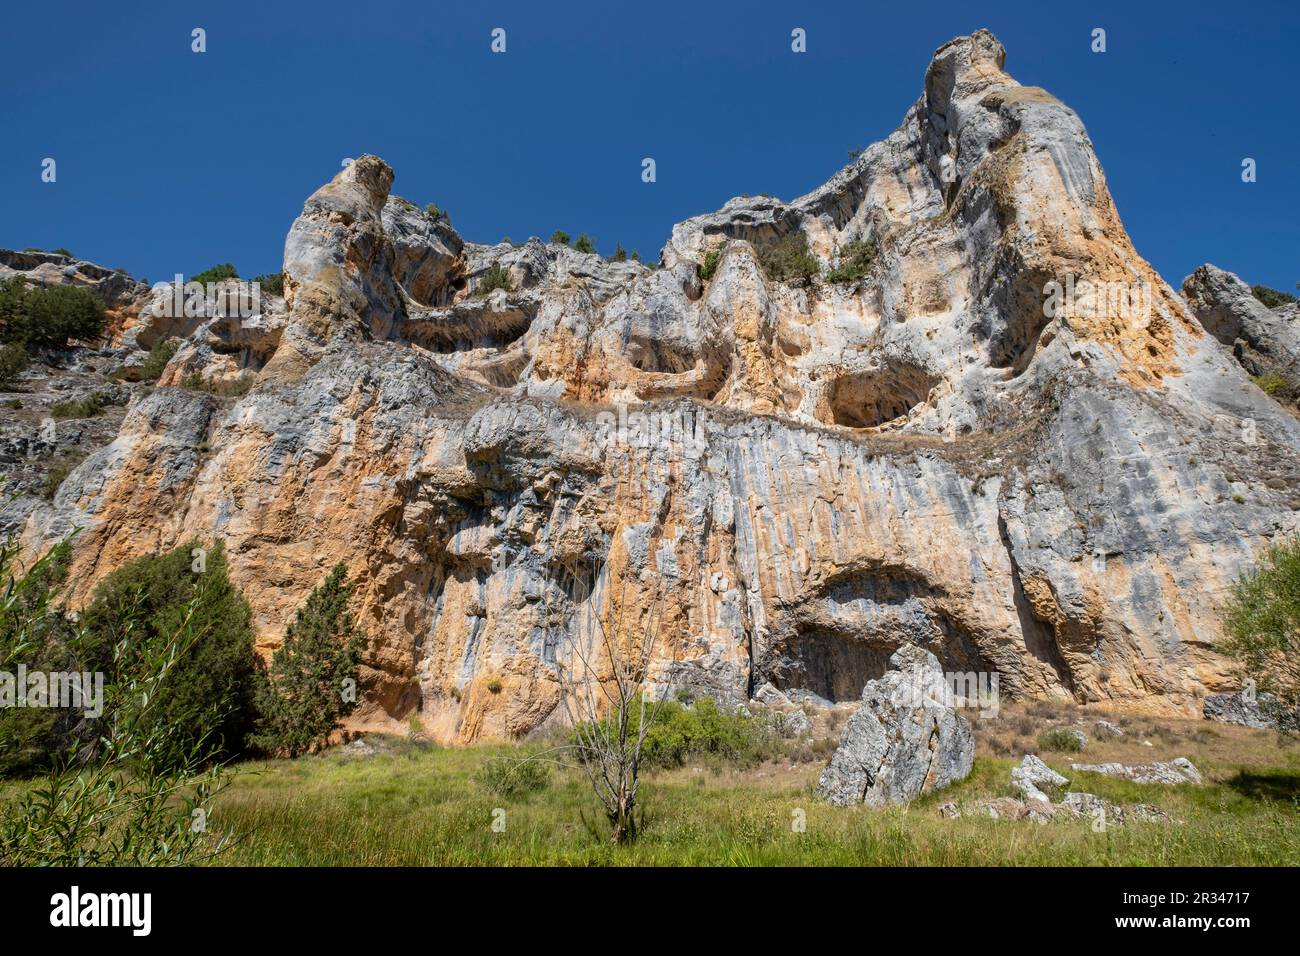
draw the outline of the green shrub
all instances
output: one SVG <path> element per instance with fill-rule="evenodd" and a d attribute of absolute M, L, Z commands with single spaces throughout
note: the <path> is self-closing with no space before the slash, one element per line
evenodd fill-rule
<path fill-rule="evenodd" d="M 64 247 L 58 247 L 50 251 L 56 254 L 62 255 L 69 258 L 75 258 L 74 254 L 68 249 Z"/>
<path fill-rule="evenodd" d="M 434 203 L 430 203 L 425 206 L 425 211 L 428 215 L 436 220 L 441 220 L 446 222 L 450 225 L 451 222 L 449 213 Z"/>
<path fill-rule="evenodd" d="M 721 250 L 714 249 L 707 252 L 702 263 L 699 268 L 699 274 L 702 280 L 709 281 L 715 273 L 721 257 Z"/>
<path fill-rule="evenodd" d="M 627 260 L 628 256 L 627 251 L 621 245 L 621 243 L 616 243 L 616 247 L 611 259 L 616 262 L 622 262 Z"/>
<path fill-rule="evenodd" d="M 268 673 L 259 677 L 255 703 L 257 728 L 249 738 L 250 745 L 263 751 L 297 756 L 324 742 L 356 705 L 356 681 L 362 635 L 355 627 L 348 605 L 353 590 L 346 580 L 346 566 L 337 564 L 322 584 L 311 593 L 286 630 L 283 644 L 275 652 Z"/>
<path fill-rule="evenodd" d="M 548 242 L 567 246 L 570 241 L 570 237 L 568 233 L 562 230 L 557 229 L 553 233 Z"/>
<path fill-rule="evenodd" d="M 597 250 L 593 239 L 583 232 L 577 238 L 574 242 L 573 247 L 576 251 L 591 254 L 595 254 Z"/>
<path fill-rule="evenodd" d="M 92 341 L 102 335 L 105 319 L 104 303 L 94 292 L 79 286 L 28 287 L 18 278 L 0 281 L 0 342 L 23 344 L 28 352 L 40 348 L 64 348 L 70 340 Z"/>
<path fill-rule="evenodd" d="M 751 766 L 774 754 L 777 749 L 777 736 L 768 724 L 759 719 L 721 710 L 713 699 L 705 697 L 688 706 L 675 701 L 666 701 L 658 705 L 641 750 L 641 764 L 648 767 L 668 768 L 681 766 L 691 759 L 705 759 L 743 766 Z M 635 737 L 640 719 L 639 708 L 630 709 L 631 734 Z"/>
<path fill-rule="evenodd" d="M 480 298 L 485 297 L 496 289 L 504 289 L 508 292 L 513 292 L 513 287 L 508 270 L 499 263 L 494 263 L 480 276 L 473 296 Z"/>
<path fill-rule="evenodd" d="M 1259 690 L 1272 692 L 1287 709 L 1300 706 L 1300 537 L 1293 537 L 1272 543 L 1255 569 L 1245 574 L 1234 584 L 1223 611 L 1223 625 L 1227 638 L 1219 649 L 1236 662 L 1243 677 L 1254 680 Z"/>
<path fill-rule="evenodd" d="M 852 281 L 867 275 L 873 265 L 877 251 L 874 243 L 868 240 L 856 240 L 845 244 L 839 251 L 838 265 L 827 273 L 827 281 L 837 283 Z"/>
<path fill-rule="evenodd" d="M 257 659 L 254 652 L 250 607 L 230 581 L 224 547 L 220 543 L 200 556 L 195 554 L 199 543 L 191 542 L 165 554 L 144 556 L 111 573 L 97 585 L 91 602 L 81 615 L 80 624 L 86 635 L 90 669 L 108 670 L 114 665 L 114 648 L 121 640 L 120 623 L 130 620 L 138 622 L 133 638 L 139 655 L 150 656 L 184 629 L 192 627 L 198 637 L 174 666 L 151 712 L 152 729 L 170 740 L 170 754 L 159 754 L 159 760 L 184 761 L 185 755 L 199 745 L 225 757 L 239 753 L 252 726 Z"/>
<path fill-rule="evenodd" d="M 102 413 L 104 404 L 104 398 L 99 392 L 77 399 L 70 399 L 53 404 L 50 409 L 51 416 L 56 419 L 77 419 L 94 417 Z"/>
<path fill-rule="evenodd" d="M 755 251 L 763 271 L 770 281 L 805 281 L 819 273 L 820 267 L 818 261 L 809 249 L 806 238 L 803 233 L 793 233 L 775 242 L 761 243 L 755 246 Z"/>
<path fill-rule="evenodd" d="M 155 383 L 159 380 L 166 367 L 181 345 L 181 340 L 175 337 L 171 337 L 155 344 L 151 349 L 145 361 L 137 368 L 124 370 L 127 378 L 132 381 L 141 381 Z"/>
<path fill-rule="evenodd" d="M 1038 745 L 1041 750 L 1063 752 L 1080 752 L 1083 748 L 1082 742 L 1076 735 L 1066 728 L 1056 728 L 1040 733 L 1037 738 Z"/>
<path fill-rule="evenodd" d="M 0 757 L 21 754 L 24 746 L 39 743 L 39 758 L 50 765 L 43 781 L 15 791 L 18 796 L 0 801 L 0 866 L 138 866 L 195 863 L 220 853 L 229 843 L 226 836 L 192 824 L 210 813 L 212 800 L 224 786 L 223 772 L 204 742 L 210 737 L 201 726 L 190 722 L 183 729 L 199 742 L 187 750 L 177 748 L 175 739 L 159 729 L 156 711 L 178 665 L 200 639 L 189 614 L 182 617 L 180 630 L 153 644 L 141 643 L 138 612 L 128 607 L 127 615 L 114 623 L 117 636 L 108 655 L 109 674 L 98 702 L 104 715 L 97 719 L 79 709 L 17 708 L 25 713 L 0 715 Z M 67 558 L 66 541 L 17 581 L 12 570 L 13 548 L 0 548 L 0 668 L 10 670 L 20 662 L 33 662 L 44 669 L 86 671 L 85 634 L 52 606 L 55 587 L 65 572 L 55 566 Z M 44 726 L 14 727 L 13 721 L 45 721 Z"/>
<path fill-rule="evenodd" d="M 1261 285 L 1252 285 L 1251 291 L 1255 298 L 1270 309 L 1296 302 L 1297 296 Z"/>
<path fill-rule="evenodd" d="M 20 579 L 12 575 L 12 560 L 17 551 L 8 544 L 0 544 L 0 565 L 7 571 L 4 580 L 10 589 L 0 601 L 0 668 L 11 672 L 20 662 L 30 671 L 61 672 L 81 670 L 70 646 L 71 630 L 65 617 L 53 607 L 67 576 L 70 547 L 66 541 L 52 549 Z M 52 759 L 67 749 L 77 716 L 73 711 L 46 707 L 4 707 L 0 709 L 0 777 L 25 776 L 47 767 Z"/>
<path fill-rule="evenodd" d="M 21 342 L 11 342 L 0 348 L 0 387 L 7 387 L 13 383 L 21 372 L 28 367 L 28 359 L 26 350 Z"/>
<path fill-rule="evenodd" d="M 477 780 L 484 789 L 495 796 L 506 799 L 518 798 L 545 789 L 550 783 L 549 767 L 536 757 L 515 758 L 511 757 L 490 758 L 477 773 Z"/>
<path fill-rule="evenodd" d="M 503 689 L 503 682 L 498 678 L 494 677 L 487 680 L 485 685 L 487 690 L 493 694 L 499 694 Z"/>
<path fill-rule="evenodd" d="M 1280 402 L 1287 403 L 1294 403 L 1300 400 L 1300 383 L 1278 370 L 1274 369 L 1268 371 L 1261 375 L 1252 377 L 1252 381 L 1263 391 Z"/>
<path fill-rule="evenodd" d="M 257 282 L 261 291 L 269 295 L 278 296 L 283 296 L 284 292 L 284 275 L 282 271 L 277 273 L 260 275 L 256 277 L 254 281 Z"/>
<path fill-rule="evenodd" d="M 204 284 L 213 283 L 240 278 L 232 263 L 223 263 L 212 267 L 191 277 L 188 281 Z"/>

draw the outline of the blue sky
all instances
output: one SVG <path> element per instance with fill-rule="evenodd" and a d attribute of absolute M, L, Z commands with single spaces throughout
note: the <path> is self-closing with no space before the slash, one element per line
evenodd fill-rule
<path fill-rule="evenodd" d="M 1216 11 L 1185 3 L 908 3 L 445 3 L 94 2 L 7 5 L 0 45 L 5 114 L 0 142 L 0 247 L 68 247 L 80 256 L 155 280 L 232 260 L 245 277 L 279 269 L 285 233 L 308 195 L 336 172 L 343 158 L 375 152 L 396 168 L 395 193 L 445 207 L 465 238 L 480 241 L 586 231 L 607 254 L 617 241 L 653 258 L 676 221 L 717 208 L 734 194 L 767 192 L 789 200 L 822 182 L 845 163 L 847 151 L 887 136 L 920 92 L 925 68 L 937 45 L 985 25 L 1008 47 L 1007 70 L 1021 82 L 1043 86 L 1078 111 L 1090 132 L 1125 224 L 1142 254 L 1173 284 L 1205 260 L 1288 292 L 1300 281 L 1300 133 L 1295 42 L 1300 33 L 1300 6 L 1292 1 L 1221 4 Z M 507 29 L 507 53 L 495 56 L 488 48 L 493 27 Z M 793 27 L 807 30 L 808 53 L 789 52 Z M 208 52 L 191 53 L 190 30 L 206 28 Z M 1092 28 L 1107 29 L 1107 53 L 1090 52 Z M 1258 182 L 1241 183 L 1242 157 L 1257 160 Z M 39 181 L 44 157 L 57 159 L 57 183 Z M 641 183 L 641 159 L 656 159 L 658 182 Z"/>

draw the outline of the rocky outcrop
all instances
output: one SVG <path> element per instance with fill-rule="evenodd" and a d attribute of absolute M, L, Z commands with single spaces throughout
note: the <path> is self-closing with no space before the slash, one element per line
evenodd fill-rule
<path fill-rule="evenodd" d="M 1026 755 L 1019 766 L 1012 770 L 1012 786 L 1027 800 L 1050 802 L 1050 798 L 1040 789 L 1046 787 L 1055 790 L 1068 786 L 1069 780 L 1046 765 L 1041 759 L 1034 755 Z"/>
<path fill-rule="evenodd" d="M 19 278 L 31 286 L 73 285 L 87 288 L 97 293 L 106 305 L 106 339 L 113 344 L 119 342 L 123 334 L 135 321 L 151 294 L 148 283 L 133 277 L 125 271 L 106 267 L 62 253 L 33 250 L 23 251 L 0 249 L 0 280 Z"/>
<path fill-rule="evenodd" d="M 1251 693 L 1244 690 L 1235 692 L 1208 695 L 1203 701 L 1203 712 L 1206 719 L 1262 729 L 1291 730 L 1300 730 L 1300 712 L 1286 708 L 1273 694 L 1266 692 Z"/>
<path fill-rule="evenodd" d="M 921 647 L 949 671 L 997 673 L 1002 694 L 1180 713 L 1232 681 L 1219 655 L 1218 597 L 1272 538 L 1296 528 L 1300 494 L 1300 423 L 1248 382 L 1241 366 L 1131 247 L 1080 118 L 1045 91 L 1014 82 L 997 39 L 983 30 L 940 47 L 900 128 L 805 197 L 743 199 L 675 226 L 656 266 L 612 261 L 540 240 L 488 246 L 462 241 L 445 221 L 391 195 L 394 172 L 375 156 L 362 157 L 310 197 L 285 240 L 286 298 L 238 326 L 196 326 L 153 392 L 132 403 L 113 442 L 92 454 L 25 522 L 25 546 L 33 554 L 76 527 L 74 602 L 125 560 L 196 537 L 225 540 L 233 577 L 251 602 L 261 650 L 275 648 L 294 609 L 339 560 L 357 577 L 358 616 L 368 633 L 355 728 L 400 729 L 413 714 L 441 742 L 522 735 L 561 718 L 556 669 L 594 627 L 629 636 L 653 616 L 666 631 L 648 676 L 651 687 L 743 700 L 764 684 L 805 705 L 855 702 L 902 645 Z M 822 274 L 783 282 L 761 267 L 767 245 L 785 238 L 805 241 Z M 851 243 L 871 243 L 876 255 L 857 278 L 830 281 Z M 223 387 L 233 378 L 252 385 L 243 395 Z"/>
<path fill-rule="evenodd" d="M 1250 287 L 1237 276 L 1206 263 L 1184 279 L 1182 292 L 1198 322 L 1212 335 L 1231 350 L 1243 367 L 1254 377 L 1276 372 L 1295 383 L 1294 388 L 1300 388 L 1300 314 L 1295 303 L 1269 309 L 1254 296 Z"/>
<path fill-rule="evenodd" d="M 843 806 L 862 804 L 873 807 L 905 802 L 964 778 L 969 773 L 974 755 L 974 739 L 970 723 L 956 713 L 952 692 L 946 685 L 938 659 L 922 649 L 906 645 L 889 658 L 892 669 L 882 677 L 868 682 L 863 692 L 861 708 L 847 721 L 838 747 L 820 778 L 817 792 L 832 804 Z"/>
<path fill-rule="evenodd" d="M 1182 784 L 1187 783 L 1199 784 L 1203 782 L 1201 775 L 1194 765 L 1187 758 L 1179 757 L 1171 761 L 1137 765 L 1127 765 L 1116 763 L 1092 764 L 1072 763 L 1072 769 L 1076 771 L 1097 773 L 1108 776 L 1112 776 L 1138 783 Z"/>

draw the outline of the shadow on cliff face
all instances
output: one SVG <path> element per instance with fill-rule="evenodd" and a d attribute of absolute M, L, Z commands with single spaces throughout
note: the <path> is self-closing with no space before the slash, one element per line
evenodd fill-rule
<path fill-rule="evenodd" d="M 884 567 L 870 570 L 858 570 L 832 579 L 793 609 L 788 620 L 789 635 L 774 641 L 765 661 L 756 662 L 756 684 L 768 679 L 781 691 L 805 691 L 832 702 L 857 701 L 867 681 L 879 678 L 889 670 L 889 657 L 903 644 L 917 645 L 932 651 L 946 670 L 984 671 L 989 669 L 967 628 L 944 609 L 944 592 L 910 569 Z"/>

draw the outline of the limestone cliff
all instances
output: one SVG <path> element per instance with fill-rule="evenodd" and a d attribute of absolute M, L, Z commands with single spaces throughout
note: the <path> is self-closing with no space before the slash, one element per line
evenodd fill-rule
<path fill-rule="evenodd" d="M 999 41 L 983 30 L 940 47 L 899 130 L 801 199 L 744 198 L 675 227 L 656 267 L 607 260 L 552 243 L 477 245 L 390 191 L 394 171 L 373 155 L 359 159 L 310 197 L 285 242 L 286 293 L 250 321 L 213 320 L 196 326 L 155 390 L 131 404 L 116 439 L 84 462 L 25 525 L 31 551 L 79 526 L 74 567 L 83 599 L 98 578 L 135 556 L 196 537 L 226 541 L 234 577 L 252 604 L 263 650 L 274 648 L 293 609 L 340 559 L 359 577 L 360 619 L 368 631 L 358 726 L 396 726 L 414 713 L 445 742 L 522 734 L 559 717 L 555 662 L 596 617 L 617 633 L 657 623 L 664 635 L 653 681 L 743 699 L 769 681 L 788 695 L 852 702 L 902 643 L 925 647 L 949 669 L 998 671 L 1003 692 L 1172 711 L 1226 685 L 1215 611 L 1225 589 L 1271 537 L 1297 526 L 1300 424 L 1260 390 L 1130 244 L 1080 118 L 1049 94 L 1010 78 Z M 823 275 L 777 282 L 760 267 L 761 252 L 785 237 L 803 237 Z M 175 385 L 256 374 L 248 394 L 230 399 Z M 863 275 L 832 283 L 825 272 L 868 242 L 876 252 Z M 503 268 L 513 288 L 477 291 Z M 1065 292 L 1061 307 L 1044 309 L 1054 282 Z M 155 321 L 144 308 L 135 336 Z"/>

